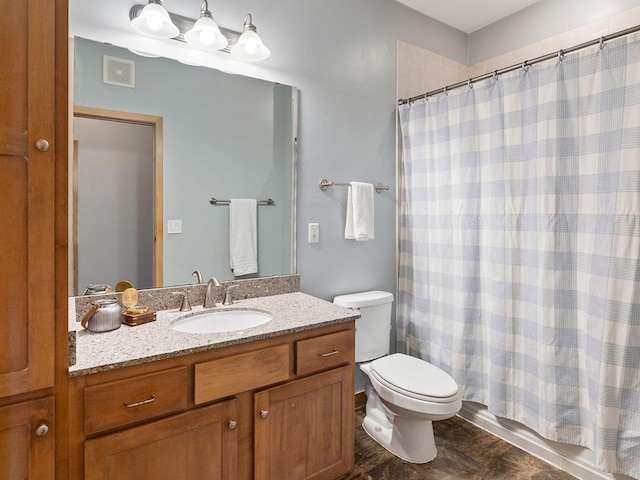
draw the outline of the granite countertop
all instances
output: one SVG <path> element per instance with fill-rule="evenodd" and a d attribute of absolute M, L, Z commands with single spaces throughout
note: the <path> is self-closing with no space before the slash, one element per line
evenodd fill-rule
<path fill-rule="evenodd" d="M 132 327 L 123 324 L 119 329 L 108 332 L 96 333 L 82 329 L 79 323 L 73 322 L 70 329 L 77 329 L 76 342 L 76 364 L 69 367 L 69 377 L 75 377 L 218 348 L 272 337 L 352 320 L 361 317 L 357 311 L 345 308 L 300 292 L 240 300 L 228 307 L 217 306 L 217 310 L 230 309 L 251 309 L 270 313 L 274 318 L 266 324 L 241 331 L 210 334 L 182 333 L 170 328 L 179 318 L 205 311 L 201 306 L 194 306 L 192 312 L 181 312 L 176 309 L 170 310 L 158 311 L 156 321 Z"/>

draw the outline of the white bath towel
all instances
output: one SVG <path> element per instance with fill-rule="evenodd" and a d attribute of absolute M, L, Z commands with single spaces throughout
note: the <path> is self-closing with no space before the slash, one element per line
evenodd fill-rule
<path fill-rule="evenodd" d="M 230 266 L 235 276 L 239 276 L 246 275 L 258 272 L 257 243 L 257 203 L 256 199 L 230 199 Z"/>
<path fill-rule="evenodd" d="M 358 241 L 374 240 L 374 188 L 372 184 L 359 182 L 350 182 L 351 187 L 348 187 L 348 192 L 346 218 L 345 235 L 345 239 L 354 239 Z"/>

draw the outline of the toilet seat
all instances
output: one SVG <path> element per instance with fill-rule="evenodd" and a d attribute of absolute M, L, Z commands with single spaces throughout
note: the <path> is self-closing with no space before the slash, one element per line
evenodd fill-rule
<path fill-rule="evenodd" d="M 458 387 L 454 379 L 441 369 L 421 359 L 397 353 L 374 360 L 370 365 L 370 372 L 380 383 L 396 393 L 421 401 L 437 403 L 449 403 L 456 400 L 458 396 Z"/>

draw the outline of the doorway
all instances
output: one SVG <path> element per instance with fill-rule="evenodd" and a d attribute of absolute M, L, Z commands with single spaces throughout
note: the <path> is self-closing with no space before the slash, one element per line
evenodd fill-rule
<path fill-rule="evenodd" d="M 138 288 L 162 287 L 162 242 L 163 238 L 162 185 L 162 117 L 83 107 L 74 107 L 74 140 L 72 206 L 71 274 L 73 295 L 81 295 L 89 284 L 107 284 L 113 287 L 125 279 Z"/>

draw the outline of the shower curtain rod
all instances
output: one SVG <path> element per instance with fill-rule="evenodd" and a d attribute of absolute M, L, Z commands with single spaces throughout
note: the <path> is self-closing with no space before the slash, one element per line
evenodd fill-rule
<path fill-rule="evenodd" d="M 600 48 L 604 48 L 604 42 L 640 31 L 640 25 L 633 27 L 611 34 L 565 49 L 560 49 L 559 51 L 548 54 L 507 67 L 453 84 L 416 96 L 405 99 L 398 99 L 398 105 L 410 103 L 420 99 L 425 99 L 431 96 L 440 93 L 446 93 L 450 90 L 466 86 L 472 87 L 473 83 L 522 68 L 526 68 L 532 65 L 554 58 L 563 58 L 565 54 L 574 52 L 584 48 L 599 44 Z"/>

